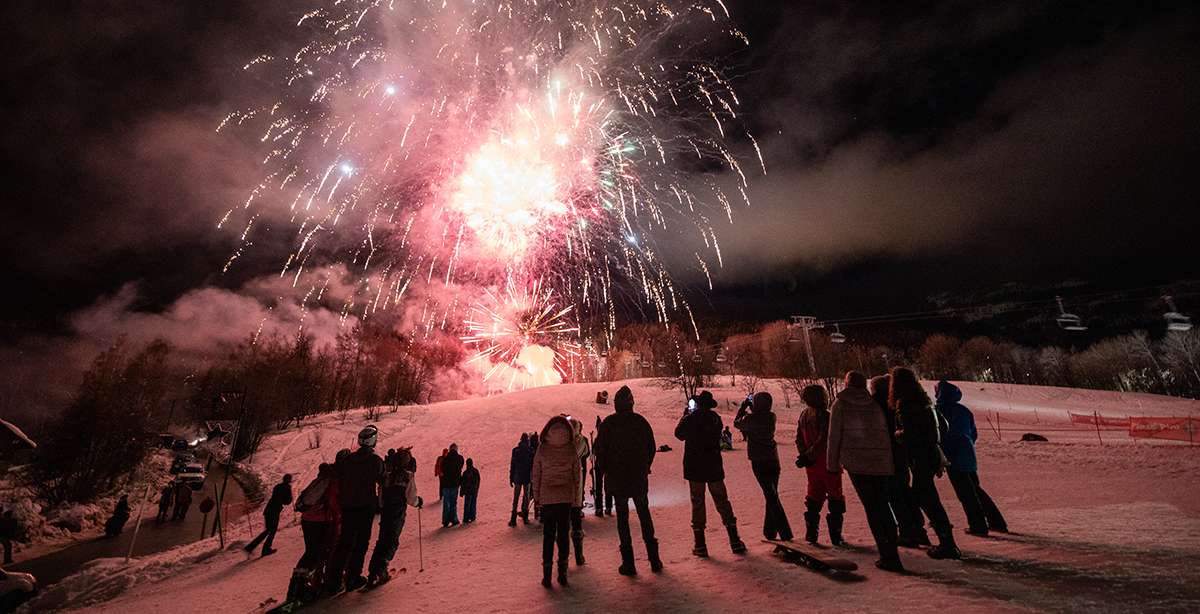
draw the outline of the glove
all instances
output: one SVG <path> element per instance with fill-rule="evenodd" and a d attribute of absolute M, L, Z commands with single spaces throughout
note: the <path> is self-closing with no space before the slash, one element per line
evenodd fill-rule
<path fill-rule="evenodd" d="M 419 509 L 423 508 L 423 501 L 422 497 L 418 496 L 417 505 L 415 506 Z"/>

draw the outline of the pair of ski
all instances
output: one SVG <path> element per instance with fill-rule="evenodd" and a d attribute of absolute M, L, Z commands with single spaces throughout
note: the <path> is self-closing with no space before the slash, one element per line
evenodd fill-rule
<path fill-rule="evenodd" d="M 305 607 L 322 601 L 324 599 L 320 598 L 308 601 L 297 599 L 286 600 L 273 608 L 266 610 L 265 614 L 289 614 L 297 611 Z M 335 599 L 351 592 L 360 592 L 365 593 L 370 592 L 386 584 L 395 577 L 396 571 L 390 569 L 387 578 L 372 584 L 368 584 L 353 591 L 346 590 L 344 587 L 341 591 L 329 596 L 328 599 Z"/>

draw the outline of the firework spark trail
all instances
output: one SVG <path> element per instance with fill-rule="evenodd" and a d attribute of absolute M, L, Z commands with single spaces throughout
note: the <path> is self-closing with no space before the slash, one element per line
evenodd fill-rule
<path fill-rule="evenodd" d="M 662 323 L 691 310 L 676 290 L 655 238 L 662 233 L 675 239 L 690 228 L 709 251 L 694 254 L 705 277 L 720 248 L 705 212 L 716 209 L 732 220 L 731 202 L 713 180 L 699 181 L 695 172 L 726 168 L 738 178 L 740 199 L 745 201 L 745 175 L 723 138 L 738 122 L 739 99 L 718 69 L 692 56 L 709 41 L 742 43 L 746 37 L 727 23 L 728 11 L 721 1 L 512 0 L 497 2 L 462 0 L 328 0 L 299 16 L 294 23 L 307 38 L 297 49 L 259 55 L 242 68 L 270 85 L 276 99 L 227 116 L 218 129 L 257 125 L 264 145 L 264 179 L 251 195 L 222 218 L 245 217 L 243 236 L 226 269 L 251 246 L 259 209 L 273 201 L 286 202 L 297 240 L 280 273 L 300 275 L 306 262 L 342 262 L 356 272 L 364 301 L 348 300 L 344 312 L 364 318 L 382 305 L 396 305 L 412 283 L 477 286 L 488 290 L 484 299 L 469 308 L 467 342 L 482 346 L 480 358 L 513 362 L 513 348 L 480 337 L 471 320 L 497 321 L 487 313 L 519 313 L 519 303 L 558 300 L 564 306 L 533 327 L 552 339 L 554 350 L 578 351 L 581 323 L 602 322 L 598 333 L 609 335 L 616 323 L 614 301 L 648 306 Z M 460 302 L 422 307 L 442 311 L 440 322 L 463 322 Z"/>

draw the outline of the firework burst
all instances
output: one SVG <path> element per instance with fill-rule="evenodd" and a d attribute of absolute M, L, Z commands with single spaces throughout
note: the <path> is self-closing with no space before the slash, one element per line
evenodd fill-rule
<path fill-rule="evenodd" d="M 738 124 L 738 97 L 716 68 L 691 56 L 708 41 L 744 43 L 746 38 L 730 26 L 723 2 L 524 0 L 485 2 L 466 0 L 329 0 L 295 19 L 306 40 L 297 48 L 254 58 L 244 69 L 267 83 L 274 98 L 259 106 L 230 114 L 219 128 L 256 127 L 264 149 L 262 182 L 220 221 L 239 230 L 243 240 L 226 265 L 231 266 L 251 247 L 258 220 L 284 208 L 295 239 L 279 273 L 316 288 L 324 282 L 304 272 L 333 262 L 356 272 L 360 292 L 343 309 L 360 317 L 400 304 L 414 284 L 477 287 L 493 299 L 528 302 L 472 308 L 425 292 L 423 312 L 446 327 L 466 321 L 470 340 L 481 337 L 476 320 L 495 326 L 497 312 L 523 313 L 554 298 L 559 308 L 533 332 L 570 317 L 575 339 L 582 323 L 590 336 L 612 332 L 620 309 L 646 305 L 660 322 L 689 311 L 659 250 L 660 236 L 697 245 L 693 260 L 704 274 L 720 262 L 720 248 L 710 222 L 716 215 L 732 220 L 732 202 L 713 177 L 723 169 L 741 179 L 736 200 L 745 200 L 743 170 L 723 140 Z M 486 357 L 511 365 L 513 347 L 479 340 Z"/>
<path fill-rule="evenodd" d="M 557 304 L 553 291 L 537 281 L 527 288 L 508 282 L 504 294 L 499 296 L 488 290 L 482 300 L 473 305 L 465 324 L 469 333 L 461 338 L 467 346 L 476 348 L 477 352 L 470 361 L 490 364 L 484 379 L 506 378 L 508 388 L 533 386 L 561 382 L 568 373 L 569 365 L 581 353 L 578 338 L 580 330 L 570 319 L 574 306 Z M 531 352 L 530 348 L 542 348 Z"/>

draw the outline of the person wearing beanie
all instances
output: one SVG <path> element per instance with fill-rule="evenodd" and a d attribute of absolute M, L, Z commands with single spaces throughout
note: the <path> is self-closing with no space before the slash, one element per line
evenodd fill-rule
<path fill-rule="evenodd" d="M 628 386 L 622 386 L 614 396 L 614 412 L 602 421 L 595 448 L 598 470 L 604 473 L 607 489 L 614 499 L 622 563 L 617 572 L 627 576 L 636 575 L 629 521 L 629 504 L 632 499 L 635 506 L 651 570 L 657 573 L 663 569 L 648 500 L 649 476 L 657 448 L 651 426 L 644 417 L 634 412 L 634 396 Z"/>
<path fill-rule="evenodd" d="M 742 403 L 734 421 L 734 427 L 739 429 L 748 441 L 747 453 L 754 474 L 764 494 L 765 508 L 763 534 L 766 539 L 788 541 L 794 537 L 778 492 L 778 485 L 781 473 L 781 468 L 775 440 L 776 416 L 772 409 L 773 400 L 770 394 L 764 391 L 756 394 Z"/>
<path fill-rule="evenodd" d="M 842 526 L 846 507 L 840 471 L 831 473 L 826 462 L 827 445 L 830 432 L 830 416 L 828 391 L 821 385 L 810 385 L 803 388 L 800 397 L 805 406 L 798 420 L 796 443 L 798 451 L 797 466 L 805 469 L 807 478 L 806 511 L 804 515 L 806 527 L 805 540 L 814 544 L 818 541 L 821 509 L 828 500 L 827 526 L 831 545 L 842 545 Z"/>

